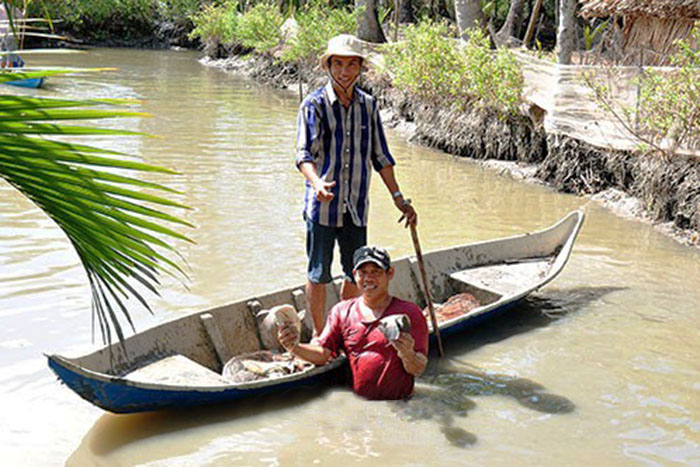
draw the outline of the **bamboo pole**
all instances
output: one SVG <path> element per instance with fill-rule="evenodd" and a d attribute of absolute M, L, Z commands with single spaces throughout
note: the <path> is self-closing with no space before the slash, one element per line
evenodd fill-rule
<path fill-rule="evenodd" d="M 411 234 L 420 272 L 424 287 L 424 293 L 428 306 L 433 329 L 436 336 L 438 347 L 438 353 L 440 357 L 444 357 L 444 352 L 442 344 L 441 337 L 434 309 L 424 264 L 420 245 L 416 227 L 414 223 L 410 225 Z"/>

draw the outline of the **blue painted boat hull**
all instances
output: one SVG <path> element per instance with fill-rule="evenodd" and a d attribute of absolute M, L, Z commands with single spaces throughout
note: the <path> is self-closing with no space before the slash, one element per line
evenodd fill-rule
<path fill-rule="evenodd" d="M 43 85 L 44 78 L 30 78 L 14 81 L 5 82 L 4 84 L 10 85 L 18 87 L 31 88 L 39 88 Z"/>
<path fill-rule="evenodd" d="M 106 410 L 116 413 L 131 413 L 160 410 L 170 408 L 179 408 L 222 403 L 272 393 L 284 392 L 300 388 L 338 383 L 342 381 L 345 365 L 341 364 L 325 372 L 299 380 L 280 383 L 262 387 L 247 389 L 232 388 L 217 390 L 179 390 L 151 389 L 136 387 L 123 380 L 106 381 L 96 378 L 89 378 L 72 370 L 53 357 L 49 355 L 49 366 L 64 383 L 84 399 Z"/>

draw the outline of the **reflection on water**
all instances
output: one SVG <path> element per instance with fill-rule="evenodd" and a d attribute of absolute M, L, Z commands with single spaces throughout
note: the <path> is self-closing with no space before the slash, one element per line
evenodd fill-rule
<path fill-rule="evenodd" d="M 395 134 L 388 134 L 402 191 L 413 200 L 420 217 L 421 242 L 425 251 L 542 229 L 583 204 L 588 214 L 568 264 L 556 281 L 500 316 L 445 341 L 447 360 L 431 359 L 427 374 L 419 380 L 415 397 L 405 402 L 369 402 L 356 397 L 346 388 L 312 389 L 211 407 L 140 415 L 107 415 L 57 383 L 40 352 L 83 353 L 91 347 L 89 288 L 78 259 L 63 235 L 49 219 L 5 184 L 0 182 L 0 403 L 3 465 L 62 465 L 70 456 L 70 465 L 211 465 L 388 464 L 462 464 L 491 465 L 539 465 L 546 459 L 551 465 L 700 463 L 698 364 L 700 316 L 700 253 L 677 245 L 647 225 L 619 218 L 583 199 L 506 179 L 469 161 L 406 143 Z M 199 227 L 187 233 L 197 244 L 176 246 L 187 261 L 191 280 L 186 289 L 166 276 L 161 297 L 151 300 L 156 316 L 134 309 L 137 330 L 181 315 L 304 282 L 303 180 L 293 164 L 297 98 L 197 64 L 194 52 L 95 49 L 86 54 L 52 58 L 53 65 L 120 67 L 119 73 L 49 80 L 46 89 L 32 91 L 44 96 L 140 98 L 143 104 L 134 108 L 151 113 L 155 118 L 117 120 L 111 126 L 154 134 L 160 137 L 101 137 L 80 140 L 140 156 L 146 161 L 178 170 L 177 178 L 153 173 L 153 180 L 181 191 L 176 200 L 195 208 L 182 216 Z M 377 176 L 371 188 L 369 242 L 386 246 L 396 258 L 413 252 L 410 234 L 396 224 L 398 213 Z"/>

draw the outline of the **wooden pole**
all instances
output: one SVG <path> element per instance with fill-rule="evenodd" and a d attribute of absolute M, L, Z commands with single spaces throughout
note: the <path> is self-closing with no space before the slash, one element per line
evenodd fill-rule
<path fill-rule="evenodd" d="M 534 34 L 535 28 L 543 0 L 537 0 L 533 8 L 528 26 L 523 42 L 523 47 L 527 48 Z"/>
<path fill-rule="evenodd" d="M 444 354 L 440 333 L 428 283 L 420 245 L 416 227 L 415 224 L 411 224 L 410 229 L 414 247 L 424 287 L 424 291 L 429 310 L 433 329 L 437 339 L 438 349 L 438 353 L 441 358 Z"/>

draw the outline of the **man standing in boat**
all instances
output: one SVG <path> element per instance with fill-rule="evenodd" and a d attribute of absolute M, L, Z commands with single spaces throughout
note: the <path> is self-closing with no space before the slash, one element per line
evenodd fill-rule
<path fill-rule="evenodd" d="M 387 290 L 394 273 L 389 255 L 384 248 L 366 246 L 357 250 L 354 256 L 354 278 L 361 293 L 360 297 L 342 301 L 331 309 L 328 320 L 320 336 L 309 344 L 299 343 L 297 328 L 290 324 L 281 326 L 278 332 L 278 340 L 286 350 L 294 355 L 317 365 L 322 365 L 342 349 L 348 358 L 353 378 L 353 389 L 355 393 L 369 399 L 401 399 L 413 394 L 414 378 L 422 374 L 427 364 L 428 338 L 428 329 L 426 321 L 418 305 L 391 296 Z M 390 329 L 399 319 L 408 320 L 410 330 Z"/>
<path fill-rule="evenodd" d="M 314 319 L 314 336 L 319 334 L 324 325 L 326 286 L 332 279 L 331 267 L 335 242 L 339 245 L 342 266 L 345 276 L 341 289 L 341 300 L 356 297 L 359 293 L 352 274 L 352 254 L 367 242 L 367 219 L 369 207 L 369 186 L 372 169 L 379 172 L 407 226 L 417 222 L 416 212 L 401 192 L 394 174 L 395 162 L 389 151 L 380 118 L 376 99 L 355 86 L 365 61 L 361 41 L 351 35 L 339 35 L 329 40 L 326 54 L 321 57 L 321 65 L 329 77 L 329 82 L 306 97 L 299 109 L 296 154 L 296 165 L 305 178 L 305 196 L 304 215 L 307 230 L 306 245 L 308 260 L 308 278 L 306 288 L 307 305 Z"/>

